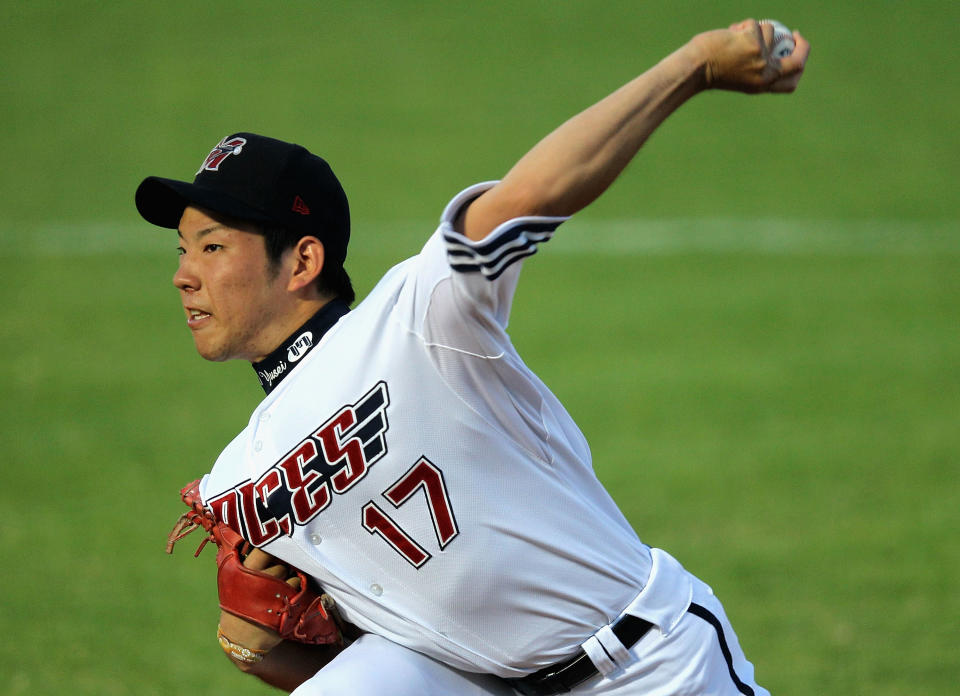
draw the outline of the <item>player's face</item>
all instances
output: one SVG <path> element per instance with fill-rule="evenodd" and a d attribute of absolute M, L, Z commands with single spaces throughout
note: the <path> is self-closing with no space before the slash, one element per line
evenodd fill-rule
<path fill-rule="evenodd" d="M 191 331 L 198 351 L 203 358 L 215 361 L 245 359 L 255 363 L 264 357 L 285 338 L 284 327 L 277 325 L 278 317 L 283 317 L 288 295 L 280 274 L 269 264 L 263 237 L 255 233 L 223 224 L 197 208 L 187 207 L 179 224 L 179 265 L 172 281 L 180 292 L 188 327 Z"/>

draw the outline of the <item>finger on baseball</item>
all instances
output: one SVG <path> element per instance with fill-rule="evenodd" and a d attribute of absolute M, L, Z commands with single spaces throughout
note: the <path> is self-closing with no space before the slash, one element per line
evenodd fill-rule
<path fill-rule="evenodd" d="M 294 589 L 300 590 L 301 586 L 301 581 L 299 576 L 295 574 L 286 579 L 286 583 Z"/>
<path fill-rule="evenodd" d="M 780 60 L 780 77 L 772 87 L 772 91 L 785 92 L 791 92 L 795 90 L 802 76 L 810 50 L 810 44 L 798 32 L 794 32 L 795 47 L 793 53 Z"/>
<path fill-rule="evenodd" d="M 286 579 L 289 573 L 288 568 L 282 564 L 275 564 L 261 569 L 261 572 L 279 579 Z"/>
<path fill-rule="evenodd" d="M 768 51 L 772 50 L 775 30 L 772 24 L 768 22 L 759 23 L 759 26 L 761 39 L 763 44 Z"/>
<path fill-rule="evenodd" d="M 769 25 L 764 25 L 756 20 L 751 20 L 748 24 L 747 28 L 753 35 L 760 46 L 769 49 L 769 43 L 764 34 L 765 26 L 770 28 L 771 33 L 770 37 L 772 41 L 772 27 Z M 763 52 L 766 54 L 767 50 Z"/>
<path fill-rule="evenodd" d="M 811 48 L 810 43 L 798 32 L 794 30 L 793 34 L 795 45 L 794 51 L 787 57 L 791 62 L 798 61 L 801 71 L 809 56 Z"/>

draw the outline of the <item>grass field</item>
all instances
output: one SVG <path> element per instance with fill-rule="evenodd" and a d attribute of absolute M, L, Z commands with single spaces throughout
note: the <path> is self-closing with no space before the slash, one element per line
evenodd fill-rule
<path fill-rule="evenodd" d="M 592 442 L 597 470 L 644 540 L 672 551 L 720 594 L 763 684 L 778 694 L 848 693 L 881 696 L 947 693 L 956 687 L 960 565 L 960 147 L 954 131 L 960 92 L 940 27 L 960 24 L 957 3 L 746 2 L 365 2 L 348 3 L 6 3 L 0 47 L 0 141 L 7 165 L 0 172 L 0 326 L 4 475 L 0 623 L 7 637 L 0 658 L 0 694 L 172 694 L 196 684 L 217 693 L 271 693 L 227 666 L 213 637 L 216 595 L 211 551 L 195 562 L 185 549 L 170 559 L 162 553 L 166 533 L 181 510 L 176 491 L 207 468 L 261 397 L 248 365 L 208 365 L 194 354 L 171 283 L 174 241 L 141 223 L 131 203 L 136 184 L 148 173 L 188 178 L 211 145 L 231 130 L 251 129 L 302 142 L 329 157 L 350 192 L 356 229 L 350 269 L 362 295 L 389 265 L 418 249 L 450 195 L 476 180 L 497 177 L 546 131 L 642 70 L 696 31 L 761 12 L 800 28 L 815 47 L 802 89 L 792 97 L 699 96 L 670 121 L 605 197 L 570 223 L 525 268 L 510 329 L 522 354 L 567 405 Z"/>

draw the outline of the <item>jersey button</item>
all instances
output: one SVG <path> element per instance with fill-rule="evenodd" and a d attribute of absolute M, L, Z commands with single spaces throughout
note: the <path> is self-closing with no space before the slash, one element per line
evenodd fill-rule
<path fill-rule="evenodd" d="M 257 440 L 254 444 L 254 449 L 256 452 L 260 452 L 263 448 L 263 444 L 261 440 Z"/>
<path fill-rule="evenodd" d="M 318 534 L 314 533 L 309 536 L 310 542 L 314 545 L 319 545 L 322 541 L 322 537 Z"/>
<path fill-rule="evenodd" d="M 383 594 L 383 590 L 382 586 L 376 583 L 370 584 L 370 590 L 372 594 L 379 597 Z"/>

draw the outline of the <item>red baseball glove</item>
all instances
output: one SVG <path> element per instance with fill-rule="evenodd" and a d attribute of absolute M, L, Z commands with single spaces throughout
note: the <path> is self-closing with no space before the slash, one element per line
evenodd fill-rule
<path fill-rule="evenodd" d="M 212 540 L 217 546 L 218 585 L 219 603 L 222 610 L 266 629 L 277 632 L 282 638 L 308 644 L 340 644 L 343 638 L 336 619 L 333 601 L 328 595 L 314 591 L 307 576 L 299 569 L 291 569 L 300 580 L 298 588 L 279 578 L 244 566 L 243 560 L 252 548 L 237 532 L 217 519 L 203 504 L 199 496 L 197 480 L 181 489 L 181 498 L 190 509 L 179 518 L 168 538 L 167 553 L 172 553 L 175 543 L 199 527 L 203 528 L 207 533 L 194 555 L 198 557 L 206 543 Z"/>

